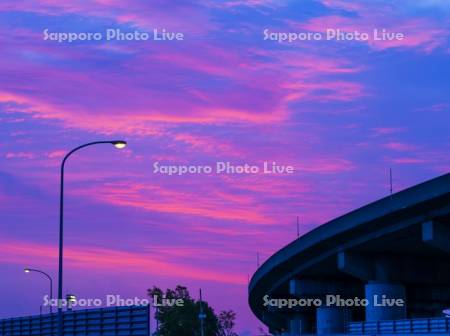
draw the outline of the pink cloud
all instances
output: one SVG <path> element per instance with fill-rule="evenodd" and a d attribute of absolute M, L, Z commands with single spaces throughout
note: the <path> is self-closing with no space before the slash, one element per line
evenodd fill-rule
<path fill-rule="evenodd" d="M 188 32 L 192 34 L 198 34 L 214 28 L 212 22 L 208 19 L 207 12 L 198 6 L 194 6 L 189 3 L 174 3 L 170 5 L 170 10 L 159 1 L 153 2 L 134 2 L 132 6 L 128 1 L 104 0 L 74 0 L 70 2 L 66 2 L 51 0 L 25 0 L 20 2 L 4 2 L 0 3 L 0 11 L 19 11 L 32 12 L 47 15 L 52 15 L 75 14 L 113 20 L 121 24 L 125 24 L 143 29 L 164 28 L 177 31 Z M 185 20 L 186 16 L 192 20 Z"/>
<path fill-rule="evenodd" d="M 264 215 L 262 206 L 255 203 L 255 198 L 239 199 L 231 197 L 224 197 L 219 194 L 213 197 L 209 194 L 202 191 L 190 190 L 185 189 L 181 190 L 172 189 L 155 185 L 151 186 L 137 183 L 110 183 L 101 187 L 97 187 L 95 191 L 96 198 L 111 204 L 121 206 L 136 207 L 140 209 L 148 211 L 187 215 L 229 220 L 237 220 L 247 222 L 267 224 L 273 221 Z M 85 188 L 82 193 L 87 193 Z"/>
<path fill-rule="evenodd" d="M 417 111 L 424 112 L 444 112 L 450 110 L 450 104 L 448 103 L 435 103 L 437 104 L 432 104 L 432 105 L 428 107 L 418 108 Z"/>
<path fill-rule="evenodd" d="M 351 162 L 347 160 L 341 159 L 334 159 L 336 160 L 328 159 L 321 159 L 315 160 L 307 164 L 296 165 L 299 171 L 319 173 L 326 173 L 324 174 L 333 173 L 337 173 L 349 171 L 355 169 L 355 165 Z"/>
<path fill-rule="evenodd" d="M 62 158 L 68 153 L 64 150 L 54 150 L 56 151 L 49 152 L 47 155 L 47 157 L 52 159 L 55 158 Z"/>
<path fill-rule="evenodd" d="M 154 254 L 136 253 L 121 250 L 117 250 L 102 248 L 92 248 L 80 246 L 66 248 L 65 253 L 66 263 L 67 267 L 76 268 L 87 271 L 92 270 L 104 269 L 110 271 L 115 271 L 119 268 L 131 272 L 146 273 L 150 275 L 155 273 L 166 276 L 189 279 L 213 281 L 232 284 L 245 284 L 246 282 L 242 275 L 229 272 L 217 271 L 177 263 L 158 260 Z M 5 253 L 1 253 L 0 261 L 6 263 L 19 263 L 23 265 L 28 264 L 32 256 L 35 263 L 51 265 L 58 254 L 56 248 L 46 245 L 30 243 L 24 243 L 20 241 L 2 241 L 0 246 Z"/>
<path fill-rule="evenodd" d="M 398 151 L 412 151 L 416 149 L 416 147 L 412 145 L 404 143 L 398 142 L 390 142 L 385 144 L 384 143 L 383 147 L 393 150 Z"/>
<path fill-rule="evenodd" d="M 449 31 L 434 22 L 424 18 L 412 18 L 400 17 L 390 8 L 379 5 L 377 8 L 372 10 L 370 5 L 365 7 L 358 5 L 351 8 L 357 11 L 357 16 L 348 17 L 332 15 L 313 18 L 304 23 L 293 25 L 299 28 L 315 32 L 325 33 L 327 29 L 339 30 L 345 33 L 353 33 L 356 31 L 360 33 L 367 33 L 370 39 L 359 42 L 367 44 L 372 48 L 376 50 L 382 50 L 392 48 L 414 48 L 428 53 L 437 48 L 445 44 Z M 378 37 L 384 28 L 389 33 L 400 33 L 405 37 L 402 39 L 383 40 L 375 39 L 374 34 L 374 29 L 378 29 Z M 340 43 L 350 43 L 345 41 Z M 327 3 L 333 3 L 331 0 Z"/>
<path fill-rule="evenodd" d="M 62 120 L 65 127 L 74 127 L 105 134 L 122 133 L 145 136 L 165 136 L 169 127 L 181 124 L 281 124 L 290 118 L 291 112 L 288 104 L 294 100 L 319 101 L 348 101 L 360 98 L 365 94 L 361 84 L 343 79 L 328 80 L 325 76 L 354 74 L 364 69 L 343 58 L 333 58 L 304 54 L 300 57 L 294 53 L 282 52 L 272 52 L 259 48 L 231 48 L 226 44 L 218 44 L 201 41 L 184 41 L 181 45 L 166 44 L 152 50 L 148 45 L 140 45 L 132 55 L 134 60 L 114 65 L 127 68 L 127 76 L 115 71 L 91 71 L 89 75 L 76 69 L 52 67 L 45 63 L 36 63 L 31 59 L 24 59 L 13 53 L 24 42 L 29 52 L 70 64 L 80 59 L 88 65 L 93 61 L 92 56 L 105 57 L 104 52 L 111 52 L 94 45 L 68 49 L 44 42 L 33 32 L 22 31 L 23 42 L 6 37 L 3 46 L 5 54 L 10 55 L 0 67 L 0 71 L 8 76 L 11 68 L 18 69 L 13 77 L 17 77 L 22 72 L 34 77 L 35 83 L 32 90 L 23 83 L 7 84 L 0 93 L 0 102 L 7 104 L 12 111 L 28 113 L 37 118 Z M 208 80 L 216 79 L 228 83 L 219 87 L 196 84 L 191 79 L 208 75 Z M 170 76 L 164 69 L 177 73 L 176 77 Z M 169 86 L 174 90 L 161 90 Z"/>
<path fill-rule="evenodd" d="M 4 156 L 8 159 L 33 159 L 37 156 L 33 153 L 29 152 L 9 152 Z"/>
<path fill-rule="evenodd" d="M 309 101 L 307 100 L 316 101 L 320 101 L 324 102 L 329 101 L 352 101 L 361 97 L 364 96 L 364 90 L 361 84 L 342 81 L 334 81 L 336 82 L 328 81 L 321 83 L 307 83 L 303 82 L 295 83 L 291 82 L 282 84 L 282 87 L 286 89 L 288 93 L 285 97 L 285 101 L 289 102 L 298 100 Z"/>
<path fill-rule="evenodd" d="M 374 131 L 376 135 L 384 135 L 400 133 L 405 131 L 405 129 L 404 128 L 394 127 L 377 127 L 379 128 L 374 128 L 373 131 Z"/>
<path fill-rule="evenodd" d="M 238 154 L 234 151 L 238 150 L 232 148 L 232 146 L 221 141 L 217 141 L 215 138 L 211 137 L 194 135 L 186 133 L 178 133 L 174 135 L 174 140 L 182 142 L 194 148 L 198 148 L 205 152 L 213 153 L 222 152 L 222 153 L 227 151 L 228 155 L 233 154 Z"/>
<path fill-rule="evenodd" d="M 322 4 L 328 7 L 334 8 L 338 8 L 353 11 L 358 11 L 365 7 L 362 3 L 352 2 L 344 0 L 321 0 Z"/>
<path fill-rule="evenodd" d="M 265 7 L 274 8 L 280 6 L 280 2 L 272 0 L 228 0 L 224 1 L 210 1 L 208 5 L 210 6 L 224 9 L 238 7 L 242 6 L 247 7 L 251 7 L 254 9 L 260 9 Z"/>
<path fill-rule="evenodd" d="M 297 71 L 298 75 L 294 74 L 295 77 L 305 78 L 306 77 L 316 77 L 317 73 L 324 74 L 347 74 L 362 72 L 365 68 L 356 64 L 346 59 L 337 57 L 331 58 L 318 57 L 313 55 L 304 54 L 299 57 L 292 57 L 297 53 L 289 52 L 277 52 L 277 57 L 283 65 Z"/>
<path fill-rule="evenodd" d="M 406 157 L 402 157 L 404 158 L 397 158 L 390 160 L 394 163 L 399 164 L 416 164 L 425 163 L 426 161 L 422 159 L 416 158 Z"/>

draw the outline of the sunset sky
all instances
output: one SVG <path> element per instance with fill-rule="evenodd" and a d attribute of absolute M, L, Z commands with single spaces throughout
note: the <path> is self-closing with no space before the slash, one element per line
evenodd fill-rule
<path fill-rule="evenodd" d="M 260 252 L 261 262 L 296 237 L 296 216 L 300 216 L 302 233 L 346 212 L 389 194 L 389 167 L 393 170 L 394 192 L 450 171 L 450 64 L 449 59 L 450 3 L 445 0 L 376 1 L 312 0 L 295 1 L 273 0 L 186 1 L 50 0 L 0 1 L 0 300 L 0 318 L 36 314 L 47 290 L 46 280 L 36 274 L 23 274 L 23 266 L 46 270 L 54 277 L 56 290 L 57 266 L 59 167 L 65 152 L 83 143 L 98 140 L 127 139 L 129 146 L 121 151 L 107 144 L 84 149 L 71 157 L 66 166 L 65 221 L 65 290 L 80 298 L 103 297 L 107 294 L 144 297 L 146 289 L 154 285 L 165 288 L 183 284 L 196 296 L 201 286 L 205 298 L 216 310 L 233 309 L 238 313 L 238 330 L 244 335 L 255 335 L 259 325 L 247 305 L 247 281 L 256 269 L 256 253 Z M 153 173 L 153 162 L 169 165 L 213 165 L 218 161 L 261 166 L 265 161 L 294 166 L 295 174 L 200 174 L 170 176 Z M 45 29 L 51 32 L 103 32 L 111 27 L 125 32 L 163 30 L 184 34 L 183 41 L 89 41 L 61 42 L 43 39 Z M 264 29 L 274 32 L 322 32 L 331 29 L 372 33 L 374 28 L 403 33 L 406 39 L 389 41 L 340 41 L 330 40 L 283 42 L 264 39 Z"/>

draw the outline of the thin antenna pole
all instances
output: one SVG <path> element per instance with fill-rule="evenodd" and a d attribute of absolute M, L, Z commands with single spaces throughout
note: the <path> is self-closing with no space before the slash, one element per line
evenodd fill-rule
<path fill-rule="evenodd" d="M 299 216 L 297 216 L 297 224 L 296 222 L 297 226 L 297 238 L 298 238 L 300 234 L 299 221 Z"/>
<path fill-rule="evenodd" d="M 200 297 L 200 312 L 199 316 L 200 322 L 200 328 L 201 336 L 204 336 L 204 318 L 206 317 L 203 312 L 202 294 L 202 292 L 201 287 L 199 291 Z"/>
<path fill-rule="evenodd" d="M 260 265 L 260 259 L 259 252 L 257 252 L 257 265 L 258 269 Z"/>
<path fill-rule="evenodd" d="M 394 194 L 393 193 L 393 181 L 392 172 L 392 168 L 390 168 L 390 195 Z"/>

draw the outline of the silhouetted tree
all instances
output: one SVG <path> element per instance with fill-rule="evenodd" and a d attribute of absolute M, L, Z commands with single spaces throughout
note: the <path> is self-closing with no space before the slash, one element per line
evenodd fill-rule
<path fill-rule="evenodd" d="M 168 289 L 164 292 L 159 288 L 155 286 L 147 291 L 153 303 L 154 296 L 157 296 L 159 303 L 163 297 L 170 300 L 183 299 L 183 306 L 174 305 L 170 306 L 159 306 L 155 313 L 155 317 L 159 323 L 159 331 L 153 335 L 164 336 L 193 336 L 200 335 L 200 321 L 199 317 L 200 311 L 200 302 L 191 297 L 187 288 L 182 286 L 177 286 L 174 290 Z M 204 300 L 202 303 L 203 313 L 205 315 L 204 324 L 204 336 L 233 336 L 237 335 L 232 331 L 236 314 L 232 311 L 222 312 L 217 317 L 214 311 Z"/>
<path fill-rule="evenodd" d="M 239 336 L 233 331 L 235 324 L 236 314 L 233 310 L 229 310 L 227 311 L 223 311 L 219 313 L 218 319 L 220 328 L 219 333 L 220 336 Z"/>

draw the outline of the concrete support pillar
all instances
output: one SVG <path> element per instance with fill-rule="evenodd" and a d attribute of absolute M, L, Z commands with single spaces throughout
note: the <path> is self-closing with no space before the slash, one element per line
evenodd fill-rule
<path fill-rule="evenodd" d="M 294 317 L 290 319 L 289 328 L 290 336 L 296 336 L 303 335 L 308 333 L 310 329 L 310 322 L 308 318 L 305 314 L 299 313 L 292 316 Z"/>
<path fill-rule="evenodd" d="M 378 258 L 374 262 L 374 276 L 373 280 L 382 283 L 393 283 L 398 282 L 401 276 L 399 268 L 400 263 L 395 258 L 383 256 Z"/>
<path fill-rule="evenodd" d="M 369 301 L 369 305 L 366 308 L 366 320 L 370 321 L 391 320 L 402 319 L 406 318 L 406 300 L 405 289 L 403 285 L 390 283 L 383 283 L 373 281 L 375 282 L 369 282 L 365 287 L 365 298 Z M 403 300 L 403 306 L 397 305 L 399 304 L 391 305 L 393 300 Z M 383 302 L 383 298 L 389 300 Z"/>
<path fill-rule="evenodd" d="M 348 318 L 348 312 L 346 308 L 340 307 L 319 307 L 316 311 L 317 335 L 328 335 L 344 333 L 346 325 Z"/>
<path fill-rule="evenodd" d="M 450 253 L 450 247 L 449 243 L 450 239 L 450 228 L 448 224 L 441 223 L 434 221 L 430 221 L 422 223 L 422 241 L 432 246 L 448 253 Z"/>
<path fill-rule="evenodd" d="M 293 335 L 311 334 L 315 324 L 318 334 L 325 335 L 340 333 L 344 332 L 349 319 L 350 311 L 345 307 L 335 307 L 323 306 L 318 308 L 312 307 L 308 307 L 301 311 L 296 313 L 290 321 L 290 330 Z M 295 279 L 291 279 L 290 284 L 289 291 L 292 296 L 300 298 L 322 299 L 324 303 L 326 295 L 338 295 L 344 297 L 353 297 L 362 295 L 362 288 L 357 288 L 350 283 L 327 280 Z"/>
<path fill-rule="evenodd" d="M 366 281 L 374 277 L 374 269 L 372 260 L 361 254 L 354 253 L 345 251 L 342 251 L 337 254 L 337 266 L 339 270 L 352 276 L 359 279 Z"/>

